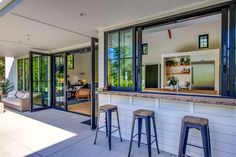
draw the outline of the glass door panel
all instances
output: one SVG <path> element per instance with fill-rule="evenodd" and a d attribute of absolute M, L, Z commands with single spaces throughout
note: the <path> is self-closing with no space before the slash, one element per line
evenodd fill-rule
<path fill-rule="evenodd" d="M 51 84 L 52 86 L 51 77 L 51 56 L 46 54 L 34 53 L 32 53 L 30 57 L 31 77 L 31 84 L 30 82 L 31 90 L 31 109 L 32 111 L 36 110 L 45 109 L 51 107 L 52 101 L 52 89 Z"/>
<path fill-rule="evenodd" d="M 54 66 L 55 72 L 54 77 L 55 79 L 55 108 L 56 108 L 60 109 L 65 110 L 67 109 L 66 100 L 66 61 L 66 55 L 64 54 L 59 54 L 61 55 L 57 55 L 54 57 L 55 65 L 54 63 L 55 67 Z"/>
<path fill-rule="evenodd" d="M 29 91 L 29 58 L 25 58 L 24 61 L 24 74 L 25 78 L 24 76 L 24 83 L 25 81 L 24 85 L 24 89 L 25 91 Z"/>

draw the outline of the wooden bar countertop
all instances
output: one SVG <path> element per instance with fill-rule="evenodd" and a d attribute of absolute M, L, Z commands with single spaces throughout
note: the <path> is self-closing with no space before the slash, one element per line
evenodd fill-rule
<path fill-rule="evenodd" d="M 236 108 L 236 99 L 229 98 L 225 97 L 214 96 L 200 95 L 185 95 L 181 94 L 165 93 L 154 93 L 136 92 L 124 92 L 112 91 L 108 91 L 106 92 L 99 92 L 98 94 L 112 95 L 121 96 L 135 97 L 148 98 L 158 99 L 167 100 L 177 101 L 190 102 L 203 104 L 218 105 L 235 106 Z"/>

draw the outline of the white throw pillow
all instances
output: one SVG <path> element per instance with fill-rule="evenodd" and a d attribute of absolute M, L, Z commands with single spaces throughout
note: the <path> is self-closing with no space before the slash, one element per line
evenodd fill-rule
<path fill-rule="evenodd" d="M 16 98 L 18 98 L 23 99 L 23 98 L 25 94 L 24 92 L 18 91 L 16 93 Z"/>
<path fill-rule="evenodd" d="M 7 98 L 16 98 L 16 92 L 18 91 L 12 91 L 8 93 Z"/>

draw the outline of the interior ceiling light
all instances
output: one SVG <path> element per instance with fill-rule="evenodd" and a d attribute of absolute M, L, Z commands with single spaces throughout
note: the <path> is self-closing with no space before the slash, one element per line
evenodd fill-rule
<path fill-rule="evenodd" d="M 4 15 L 14 8 L 15 7 L 21 2 L 24 0 L 0 0 L 0 17 Z"/>
<path fill-rule="evenodd" d="M 31 37 L 31 34 L 28 34 L 26 35 L 28 40 L 29 41 Z"/>

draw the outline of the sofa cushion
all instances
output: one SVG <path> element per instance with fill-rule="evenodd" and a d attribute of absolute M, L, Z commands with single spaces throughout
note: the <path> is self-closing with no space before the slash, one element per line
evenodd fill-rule
<path fill-rule="evenodd" d="M 7 98 L 16 98 L 16 92 L 18 91 L 10 91 L 7 96 Z"/>
<path fill-rule="evenodd" d="M 29 92 L 26 92 L 23 98 L 24 99 L 29 99 Z"/>
<path fill-rule="evenodd" d="M 2 98 L 2 101 L 6 103 L 11 104 L 18 106 L 20 106 L 21 102 L 21 99 L 17 98 Z"/>
<path fill-rule="evenodd" d="M 23 98 L 25 94 L 24 92 L 18 91 L 16 93 L 16 98 L 18 98 L 23 99 Z"/>

